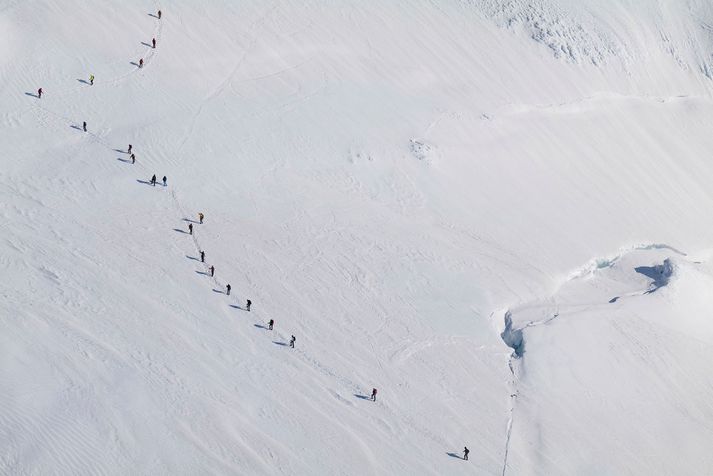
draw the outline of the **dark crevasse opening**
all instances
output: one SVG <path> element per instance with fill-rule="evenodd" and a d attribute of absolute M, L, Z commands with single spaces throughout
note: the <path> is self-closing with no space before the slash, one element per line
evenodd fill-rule
<path fill-rule="evenodd" d="M 512 324 L 512 316 L 509 310 L 505 315 L 505 328 L 501 334 L 501 338 L 507 346 L 513 349 L 513 354 L 519 358 L 524 354 L 524 341 L 522 329 L 513 329 Z"/>

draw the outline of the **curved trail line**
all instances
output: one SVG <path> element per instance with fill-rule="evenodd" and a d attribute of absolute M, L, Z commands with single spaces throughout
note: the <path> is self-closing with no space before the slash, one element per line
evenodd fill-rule
<path fill-rule="evenodd" d="M 353 380 L 344 372 L 301 348 L 294 351 L 295 358 L 314 371 L 336 382 L 339 386 L 353 394 L 364 394 L 363 386 Z M 220 95 L 231 83 L 234 77 L 243 65 L 248 55 L 258 41 L 257 31 L 265 20 L 277 7 L 264 12 L 253 24 L 251 28 L 252 38 L 230 74 L 205 98 L 194 115 L 188 132 L 177 148 L 177 154 L 181 150 L 191 135 L 205 103 Z M 391 415 L 404 426 L 411 428 L 441 447 L 448 444 L 445 440 L 407 414 L 392 411 Z M 38 119 L 46 122 L 52 118 L 62 125 L 76 125 L 76 121 L 49 109 L 42 102 L 35 102 L 27 110 L 43 111 Z M 113 152 L 128 153 L 105 140 L 107 129 L 95 132 L 83 132 L 89 139 L 80 145 L 85 148 L 89 143 L 96 143 Z M 176 188 L 172 186 L 170 192 L 171 204 L 183 220 L 195 214 L 186 212 Z M 100 82 L 95 82 L 95 85 L 109 84 L 116 85 L 132 75 L 139 72 L 139 67 L 132 70 Z M 147 154 L 148 160 L 143 159 L 131 165 L 133 169 L 142 171 L 147 178 L 152 175 L 150 158 L 152 154 Z M 209 276 L 209 263 L 200 262 L 204 271 L 216 288 L 225 289 L 225 285 L 215 276 Z M 240 82 L 256 81 L 274 76 L 306 64 L 308 60 L 301 63 L 262 77 L 250 78 Z M 54 90 L 58 98 L 81 90 L 87 86 L 74 86 L 70 88 Z M 197 234 L 200 226 L 195 226 L 191 237 L 195 251 L 199 252 L 203 249 Z M 143 56 L 145 68 L 158 53 L 150 46 Z M 163 21 L 158 20 L 155 34 L 157 41 L 161 40 Z M 382 423 L 380 415 L 367 413 L 365 417 L 375 423 Z M 376 461 L 368 446 L 364 445 L 362 449 L 371 460 Z M 368 342 L 376 356 L 376 350 L 373 340 L 373 335 L 367 335 Z M 347 398 L 334 391 L 335 398 L 349 402 Z M 164 378 L 159 371 L 152 375 L 159 381 Z M 141 355 L 141 350 L 136 349 L 139 361 L 145 360 Z M 229 302 L 235 302 L 237 293 L 229 297 Z M 375 357 L 379 367 L 384 371 L 381 360 Z M 94 352 L 110 352 L 114 349 L 100 349 Z M 167 382 L 159 382 L 159 386 L 165 386 Z M 137 360 L 135 355 L 127 358 Z M 118 356 L 126 360 L 127 356 Z M 89 340 L 87 345 L 93 345 Z M 156 3 L 158 10 L 160 5 Z"/>
<path fill-rule="evenodd" d="M 179 144 L 174 153 L 176 155 L 181 152 L 184 146 L 193 134 L 195 127 L 206 104 L 219 95 L 230 85 L 234 76 L 242 67 L 248 55 L 256 45 L 258 40 L 258 36 L 255 30 L 263 25 L 266 20 L 271 13 L 279 7 L 277 5 L 268 9 L 263 13 L 250 25 L 249 29 L 250 39 L 248 44 L 245 48 L 231 71 L 202 101 L 193 115 L 188 130 Z"/>
<path fill-rule="evenodd" d="M 297 355 L 301 357 L 302 361 L 324 375 L 337 380 L 352 392 L 362 392 L 360 385 L 335 371 L 315 358 L 310 356 L 303 350 L 298 350 Z M 244 51 L 233 70 L 223 82 L 208 96 L 207 101 L 220 94 L 227 86 L 243 64 L 246 57 L 257 41 L 257 33 L 253 31 L 262 24 L 265 20 L 277 7 L 265 11 L 253 24 L 251 29 L 252 37 L 248 46 Z M 44 111 L 46 115 L 51 116 L 60 124 L 69 124 L 78 127 L 76 121 L 59 113 L 52 111 L 40 103 L 33 103 L 27 110 L 33 109 Z M 90 137 L 91 141 L 99 144 L 112 152 L 128 153 L 107 142 L 99 132 L 88 132 L 84 133 Z M 181 217 L 185 218 L 194 215 L 187 213 L 174 186 L 170 192 L 172 205 Z M 137 72 L 140 68 L 134 68 L 133 70 L 105 81 L 95 82 L 95 84 L 115 84 Z M 148 179 L 153 173 L 146 161 L 142 159 L 131 166 L 140 169 Z M 57 98 L 69 93 L 81 90 L 87 86 L 74 86 L 74 87 L 58 90 Z M 194 250 L 199 253 L 203 249 L 195 232 L 191 236 L 194 246 Z M 226 287 L 216 276 L 208 276 L 217 289 Z M 144 56 L 145 60 L 144 68 L 155 54 L 154 48 L 148 48 L 148 54 Z M 158 26 L 156 35 L 157 41 L 161 39 L 162 21 L 158 21 Z M 201 263 L 205 274 L 209 275 L 209 263 Z M 194 120 L 200 113 L 203 105 L 202 103 Z M 160 5 L 156 2 L 156 8 L 161 9 Z M 186 139 L 178 147 L 179 151 Z M 251 80 L 258 80 L 262 78 L 251 78 Z M 231 302 L 235 301 L 231 295 Z"/>

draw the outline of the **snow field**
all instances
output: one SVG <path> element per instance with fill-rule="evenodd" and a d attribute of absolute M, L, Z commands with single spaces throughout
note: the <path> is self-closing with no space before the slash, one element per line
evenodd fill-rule
<path fill-rule="evenodd" d="M 697 24 L 711 17 L 708 7 L 631 5 L 614 9 L 594 0 L 582 6 L 548 2 L 475 5 L 470 2 L 345 2 L 335 5 L 307 1 L 171 3 L 160 22 L 150 16 L 159 5 L 130 1 L 117 4 L 49 0 L 0 6 L 5 47 L 0 48 L 0 133 L 5 152 L 0 173 L 3 284 L 0 381 L 0 454 L 0 473 L 184 474 L 707 474 L 713 465 L 706 450 L 710 445 L 709 285 L 712 274 L 705 258 L 712 236 L 709 162 L 711 103 L 705 63 L 711 42 Z M 505 310 L 511 310 L 514 330 L 522 329 L 525 353 L 514 361 L 502 340 Z M 650 278 L 635 268 L 656 268 L 669 258 L 675 267 L 668 284 L 649 294 Z M 619 250 L 621 260 L 572 280 L 589 261 Z M 192 239 L 182 232 L 200 210 L 207 215 Z M 202 274 L 198 248 L 216 268 L 215 281 Z M 168 177 L 168 188 L 143 184 L 153 174 Z M 126 144 L 133 143 L 138 164 L 126 164 Z M 448 456 L 470 447 L 469 463 Z M 380 392 L 376 404 L 363 399 L 374 385 Z M 639 250 L 641 244 L 662 243 L 671 248 Z M 261 328 L 271 317 L 277 321 L 272 334 Z M 41 100 L 27 96 L 41 86 L 46 92 Z M 229 281 L 234 288 L 229 298 L 219 293 Z M 72 129 L 86 119 L 89 134 Z M 297 349 L 282 346 L 295 333 Z M 235 308 L 252 299 L 251 313 Z M 156 36 L 157 50 L 146 46 Z M 93 73 L 95 86 L 83 83 Z"/>

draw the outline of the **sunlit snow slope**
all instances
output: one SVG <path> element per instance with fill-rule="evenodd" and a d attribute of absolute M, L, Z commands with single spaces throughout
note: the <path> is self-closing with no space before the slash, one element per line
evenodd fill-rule
<path fill-rule="evenodd" d="M 433 474 L 534 475 L 713 474 L 713 224 L 713 133 L 713 5 L 699 0 L 608 2 L 602 0 L 178 1 L 162 4 L 138 1 L 0 0 L 0 470 L 0 474 L 246 474 L 350 475 Z M 132 143 L 137 162 L 131 165 L 127 145 Z M 464 445 L 471 449 L 469 462 L 460 459 Z M 367 400 L 373 386 L 379 389 L 377 402 Z"/>

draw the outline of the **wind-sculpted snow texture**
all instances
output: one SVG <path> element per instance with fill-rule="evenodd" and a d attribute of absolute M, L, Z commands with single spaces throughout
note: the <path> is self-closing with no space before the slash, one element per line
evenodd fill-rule
<path fill-rule="evenodd" d="M 72 0 L 0 1 L 0 272 L 0 474 L 276 474 L 325 475 L 440 474 L 528 475 L 713 474 L 713 351 L 711 242 L 713 115 L 711 72 L 713 9 L 707 2 L 501 1 L 180 1 L 165 5 L 135 0 L 101 3 Z M 469 461 L 460 459 L 464 445 L 471 449 Z"/>
<path fill-rule="evenodd" d="M 661 51 L 670 56 L 681 69 L 698 72 L 710 78 L 713 71 L 713 61 L 711 57 L 711 44 L 713 40 L 713 6 L 709 2 L 693 1 L 680 1 L 665 5 L 656 5 L 649 2 L 638 2 L 623 4 L 592 0 L 584 2 L 572 0 L 487 0 L 483 1 L 461 0 L 467 7 L 477 10 L 500 26 L 522 34 L 547 48 L 554 57 L 576 64 L 590 63 L 597 66 L 607 63 L 620 66 L 629 74 L 655 58 Z M 631 19 L 637 24 L 632 28 Z"/>
<path fill-rule="evenodd" d="M 564 58 L 573 63 L 588 62 L 597 66 L 611 58 L 623 57 L 626 53 L 626 47 L 613 29 L 603 24 L 585 7 L 574 2 L 562 4 L 556 1 L 539 0 L 531 1 L 512 0 L 508 1 L 481 1 L 467 0 L 472 7 L 481 8 L 484 13 L 495 20 L 499 26 L 522 30 L 533 40 L 549 48 L 555 57 Z"/>

